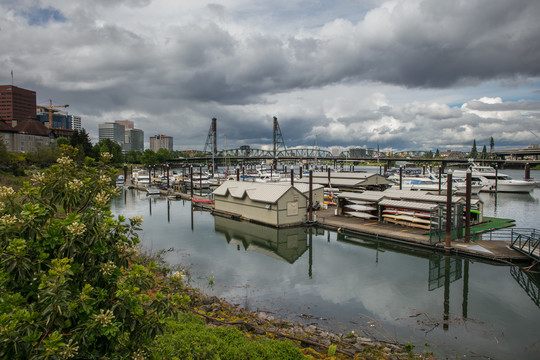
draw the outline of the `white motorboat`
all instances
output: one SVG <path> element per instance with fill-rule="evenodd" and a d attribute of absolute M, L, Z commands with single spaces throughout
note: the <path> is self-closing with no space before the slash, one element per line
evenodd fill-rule
<path fill-rule="evenodd" d="M 133 182 L 137 185 L 142 186 L 146 186 L 150 184 L 150 176 L 147 170 L 133 170 Z"/>
<path fill-rule="evenodd" d="M 538 183 L 534 181 L 522 180 L 516 180 L 505 174 L 499 172 L 490 166 L 480 166 L 474 163 L 470 166 L 471 174 L 471 178 L 473 182 L 477 182 L 483 186 L 481 191 L 494 192 L 505 192 L 528 193 L 538 186 Z M 453 176 L 457 178 L 466 178 L 466 170 L 458 170 L 460 169 L 454 171 Z"/>

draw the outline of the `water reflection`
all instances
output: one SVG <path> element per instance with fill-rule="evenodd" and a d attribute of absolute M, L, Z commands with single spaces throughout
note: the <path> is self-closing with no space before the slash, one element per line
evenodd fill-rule
<path fill-rule="evenodd" d="M 236 245 L 239 251 L 242 246 L 244 250 L 253 251 L 264 254 L 270 257 L 287 262 L 292 264 L 301 257 L 304 252 L 308 249 L 308 235 L 309 229 L 302 227 L 295 227 L 278 229 L 244 221 L 238 221 L 218 216 L 215 217 L 215 232 L 224 236 L 227 242 Z"/>
<path fill-rule="evenodd" d="M 527 271 L 525 271 L 517 267 L 511 267 L 510 272 L 512 276 L 523 289 L 525 292 L 531 299 L 536 306 L 540 307 L 540 274 Z"/>

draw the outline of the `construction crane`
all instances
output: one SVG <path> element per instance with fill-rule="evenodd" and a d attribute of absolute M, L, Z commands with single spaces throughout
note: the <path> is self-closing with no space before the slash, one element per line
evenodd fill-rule
<path fill-rule="evenodd" d="M 68 105 L 58 105 L 54 106 L 52 105 L 52 101 L 50 98 L 49 103 L 48 109 L 49 115 L 49 129 L 53 128 L 52 127 L 52 120 L 53 108 L 66 108 L 70 106 Z"/>

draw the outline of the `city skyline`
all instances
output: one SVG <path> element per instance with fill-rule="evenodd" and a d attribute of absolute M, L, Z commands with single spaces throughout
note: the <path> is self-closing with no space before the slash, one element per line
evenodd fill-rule
<path fill-rule="evenodd" d="M 540 35 L 540 2 L 532 0 L 475 0 L 464 2 L 426 0 L 382 1 L 361 1 L 339 0 L 331 3 L 307 1 L 223 1 L 219 4 L 160 0 L 147 0 L 87 3 L 63 0 L 22 1 L 8 0 L 0 4 L 0 40 L 9 49 L 0 55 L 0 84 L 11 84 L 20 87 L 36 91 L 39 105 L 51 100 L 58 104 L 70 104 L 70 113 L 80 116 L 93 141 L 98 139 L 98 124 L 129 118 L 148 134 L 167 134 L 175 138 L 176 149 L 202 149 L 213 116 L 218 120 L 218 149 L 243 146 L 262 147 L 272 145 L 272 117 L 277 116 L 287 146 L 354 147 L 379 148 L 386 151 L 415 150 L 470 150 L 474 138 L 479 149 L 494 137 L 495 149 L 517 148 L 540 143 L 540 49 L 535 45 Z"/>

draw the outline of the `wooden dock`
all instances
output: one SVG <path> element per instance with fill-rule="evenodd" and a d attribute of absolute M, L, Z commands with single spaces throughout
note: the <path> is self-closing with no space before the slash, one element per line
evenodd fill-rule
<path fill-rule="evenodd" d="M 383 222 L 379 222 L 376 220 L 366 220 L 354 217 L 338 216 L 334 215 L 335 207 L 316 212 L 316 218 L 317 222 L 321 227 L 341 232 L 347 232 L 367 235 L 381 240 L 410 245 L 423 248 L 427 248 L 438 251 L 446 252 L 444 241 L 433 244 L 430 243 L 429 232 L 421 229 Z M 530 262 L 530 258 L 511 248 L 510 241 L 501 241 L 475 240 L 468 243 L 461 241 L 451 241 L 450 253 L 465 256 L 481 258 L 500 262 L 523 263 Z"/>

